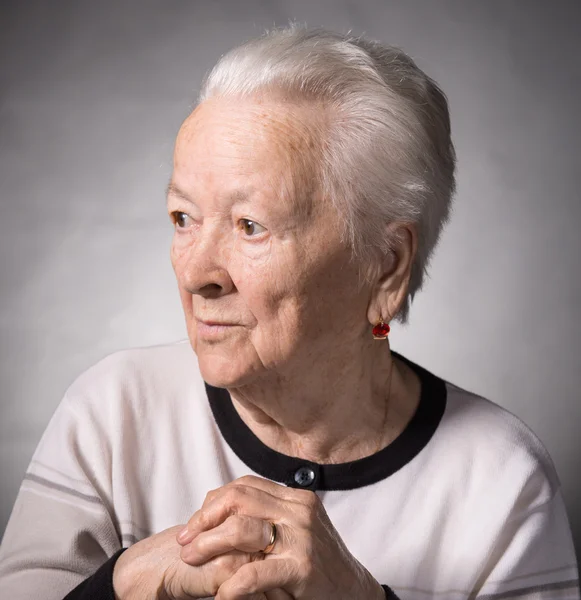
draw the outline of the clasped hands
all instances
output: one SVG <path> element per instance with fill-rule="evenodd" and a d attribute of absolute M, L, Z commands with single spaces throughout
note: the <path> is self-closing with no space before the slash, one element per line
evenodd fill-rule
<path fill-rule="evenodd" d="M 124 561 L 114 573 L 114 584 L 117 597 L 121 600 L 146 597 L 158 600 L 188 600 L 213 596 L 218 600 L 314 600 L 380 600 L 385 598 L 382 587 L 348 550 L 330 520 L 319 498 L 312 491 L 290 488 L 249 474 L 208 493 L 201 508 L 193 514 L 186 527 L 173 527 L 139 542 L 122 553 L 117 562 Z M 122 570 L 126 567 L 141 576 L 141 584 L 123 596 Z M 272 528 L 270 522 L 276 523 L 277 535 L 273 550 L 266 555 L 262 552 L 270 542 Z M 158 588 L 155 595 L 149 595 L 152 587 Z M 140 551 L 133 550 L 141 544 Z"/>

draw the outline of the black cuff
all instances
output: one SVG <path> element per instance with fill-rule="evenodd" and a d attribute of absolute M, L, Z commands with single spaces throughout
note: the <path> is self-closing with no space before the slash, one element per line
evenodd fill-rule
<path fill-rule="evenodd" d="M 386 585 L 382 585 L 383 590 L 384 589 L 386 597 L 386 600 L 400 600 L 398 596 L 395 593 L 390 587 Z"/>
<path fill-rule="evenodd" d="M 115 595 L 113 587 L 113 572 L 114 566 L 118 558 L 127 548 L 122 548 L 112 556 L 92 575 L 86 579 L 70 592 L 66 596 L 63 600 L 115 600 Z"/>

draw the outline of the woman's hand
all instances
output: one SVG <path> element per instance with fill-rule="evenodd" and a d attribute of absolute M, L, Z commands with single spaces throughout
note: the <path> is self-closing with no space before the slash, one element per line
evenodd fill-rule
<path fill-rule="evenodd" d="M 248 475 L 208 493 L 201 509 L 194 513 L 187 526 L 187 532 L 176 539 L 183 546 L 180 556 L 185 563 L 194 566 L 203 565 L 221 554 L 233 551 L 259 553 L 269 544 L 271 532 L 270 520 L 276 524 L 277 536 L 273 550 L 261 560 L 248 561 L 219 586 L 215 600 L 242 600 L 255 594 L 258 599 L 272 590 L 278 595 L 282 589 L 294 599 L 379 600 L 386 598 L 380 585 L 372 576 L 350 553 L 332 524 L 319 498 L 311 491 L 289 488 L 258 477 Z"/>
<path fill-rule="evenodd" d="M 144 539 L 131 546 L 121 554 L 115 564 L 113 575 L 113 586 L 116 600 L 189 600 L 214 596 L 221 585 L 243 565 L 249 563 L 257 557 L 236 550 L 224 553 L 202 565 L 194 567 L 183 562 L 180 557 L 181 547 L 176 540 L 176 536 L 185 526 L 178 525 Z M 274 596 L 271 600 L 280 600 Z"/>

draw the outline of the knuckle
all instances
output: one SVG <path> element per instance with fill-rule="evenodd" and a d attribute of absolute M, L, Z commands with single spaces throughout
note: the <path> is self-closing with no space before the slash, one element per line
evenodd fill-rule
<path fill-rule="evenodd" d="M 205 554 L 205 550 L 206 550 L 208 546 L 208 542 L 205 540 L 204 536 L 198 536 L 192 540 L 189 545 L 190 549 L 186 552 L 193 554 Z M 185 550 L 185 546 L 184 548 L 181 550 Z"/>
<path fill-rule="evenodd" d="M 235 505 L 238 503 L 240 495 L 243 492 L 236 487 L 232 486 L 227 489 L 224 494 L 224 500 L 227 505 Z"/>
<path fill-rule="evenodd" d="M 251 494 L 254 490 L 251 486 L 241 483 L 237 483 L 233 485 L 231 489 L 240 495 L 244 495 L 246 496 Z"/>
<path fill-rule="evenodd" d="M 198 525 L 205 529 L 209 524 L 210 520 L 209 514 L 205 511 L 201 510 L 197 512 L 196 521 Z"/>
<path fill-rule="evenodd" d="M 252 489 L 247 486 L 243 485 L 236 485 L 229 487 L 224 493 L 224 501 L 226 505 L 232 508 L 239 508 L 244 502 L 244 498 L 252 494 L 250 490 Z"/>
<path fill-rule="evenodd" d="M 217 494 L 218 493 L 218 489 L 211 489 L 206 493 L 204 503 L 211 501 Z"/>
<path fill-rule="evenodd" d="M 239 574 L 238 579 L 238 584 L 242 590 L 247 592 L 251 592 L 255 591 L 258 587 L 259 583 L 259 574 L 255 563 L 249 563 L 238 571 Z"/>
<path fill-rule="evenodd" d="M 239 515 L 235 514 L 236 515 L 230 515 L 225 521 L 225 534 L 226 536 L 235 540 L 239 540 L 243 538 L 248 529 L 248 524 L 247 519 Z"/>
<path fill-rule="evenodd" d="M 240 554 L 227 553 L 216 557 L 210 562 L 212 572 L 211 579 L 216 586 L 213 590 L 213 596 L 217 593 L 218 588 L 226 581 L 237 576 L 237 574 L 242 567 L 248 562 L 248 558 L 244 555 Z"/>
<path fill-rule="evenodd" d="M 231 572 L 229 571 L 234 571 L 235 567 L 235 561 L 233 556 L 229 554 L 221 554 L 213 559 L 213 563 L 216 568 L 222 571 Z"/>
<path fill-rule="evenodd" d="M 222 491 L 221 487 L 216 489 L 213 489 L 208 491 L 205 496 L 204 500 L 202 504 L 202 508 L 205 508 L 213 502 L 219 496 Z"/>
<path fill-rule="evenodd" d="M 250 485 L 256 477 L 251 475 L 246 475 L 242 476 L 236 480 L 235 481 L 234 483 L 240 483 L 244 485 Z"/>

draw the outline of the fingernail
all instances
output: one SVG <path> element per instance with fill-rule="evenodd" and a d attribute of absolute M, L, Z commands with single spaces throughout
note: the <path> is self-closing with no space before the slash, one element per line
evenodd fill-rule
<path fill-rule="evenodd" d="M 187 526 L 185 528 L 181 530 L 177 537 L 177 541 L 180 542 L 185 542 L 188 536 L 189 532 L 189 530 Z"/>

